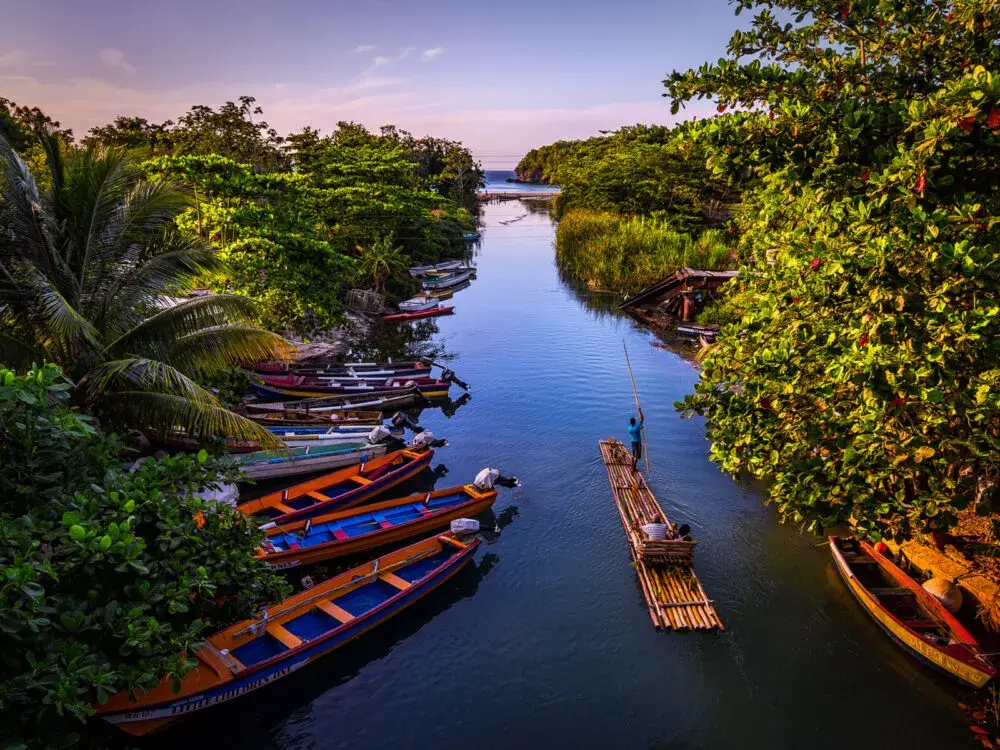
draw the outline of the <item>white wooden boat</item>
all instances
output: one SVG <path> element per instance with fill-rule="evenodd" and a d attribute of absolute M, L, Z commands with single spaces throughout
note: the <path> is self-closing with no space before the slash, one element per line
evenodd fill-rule
<path fill-rule="evenodd" d="M 330 470 L 357 464 L 385 454 L 387 449 L 386 445 L 372 445 L 364 441 L 346 443 L 339 443 L 328 445 L 295 447 L 285 451 L 261 451 L 245 454 L 233 458 L 243 470 L 247 478 L 257 480 Z"/>
<path fill-rule="evenodd" d="M 401 312 L 420 312 L 432 309 L 438 306 L 438 301 L 432 297 L 426 296 L 417 296 L 399 303 L 398 307 Z"/>

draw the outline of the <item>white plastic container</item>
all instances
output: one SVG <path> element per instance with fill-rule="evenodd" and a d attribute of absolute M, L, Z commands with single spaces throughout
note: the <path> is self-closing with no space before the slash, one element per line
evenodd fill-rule
<path fill-rule="evenodd" d="M 666 524 L 653 523 L 649 524 L 646 524 L 641 527 L 643 531 L 651 541 L 660 541 L 666 539 L 667 530 L 668 528 Z"/>
<path fill-rule="evenodd" d="M 465 535 L 477 533 L 480 529 L 480 525 L 478 521 L 474 519 L 462 518 L 451 521 L 450 530 L 457 535 Z"/>

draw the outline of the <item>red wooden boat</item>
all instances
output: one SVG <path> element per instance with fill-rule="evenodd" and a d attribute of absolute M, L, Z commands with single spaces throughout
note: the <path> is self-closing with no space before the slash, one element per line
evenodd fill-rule
<path fill-rule="evenodd" d="M 451 314 L 454 310 L 453 306 L 438 307 L 427 310 L 394 314 L 383 316 L 383 320 L 388 322 L 405 321 Z"/>
<path fill-rule="evenodd" d="M 884 555 L 879 549 L 857 539 L 831 536 L 829 540 L 835 564 L 842 578 L 861 605 L 890 637 L 918 659 L 976 687 L 981 687 L 996 675 L 995 669 L 975 639 L 939 601 Z"/>

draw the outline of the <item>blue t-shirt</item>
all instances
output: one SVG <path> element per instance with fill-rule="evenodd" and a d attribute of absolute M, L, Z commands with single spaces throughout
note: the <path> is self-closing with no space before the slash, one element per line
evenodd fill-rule
<path fill-rule="evenodd" d="M 634 425 L 630 424 L 627 428 L 628 433 L 630 438 L 632 442 L 641 442 L 641 431 L 642 427 L 641 423 L 638 423 Z"/>

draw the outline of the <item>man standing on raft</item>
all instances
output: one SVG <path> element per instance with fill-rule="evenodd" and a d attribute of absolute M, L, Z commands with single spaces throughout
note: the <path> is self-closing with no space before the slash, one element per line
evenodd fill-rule
<path fill-rule="evenodd" d="M 637 463 L 642 457 L 642 431 L 644 424 L 644 417 L 640 408 L 638 412 L 639 418 L 638 425 L 635 417 L 630 418 L 630 423 L 627 429 L 631 441 L 632 469 L 634 473 L 637 469 Z"/>

